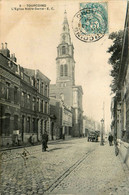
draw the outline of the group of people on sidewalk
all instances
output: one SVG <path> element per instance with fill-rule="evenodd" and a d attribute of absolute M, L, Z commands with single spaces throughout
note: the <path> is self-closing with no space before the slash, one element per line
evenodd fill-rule
<path fill-rule="evenodd" d="M 46 130 L 42 135 L 42 151 L 47 151 L 45 150 L 49 147 L 47 146 L 48 140 L 48 135 Z M 113 144 L 112 141 L 113 143 L 113 136 L 110 132 L 108 137 L 109 145 L 110 146 L 114 145 Z M 33 140 L 33 133 L 31 137 L 30 135 L 30 140 L 29 140 L 32 145 L 34 144 L 32 140 Z M 65 138 L 64 137 L 64 139 L 65 139 Z"/>
<path fill-rule="evenodd" d="M 48 134 L 46 130 L 45 130 L 43 134 L 42 135 L 41 139 L 42 147 L 42 151 L 46 151 L 46 150 L 48 147 L 47 142 L 48 144 Z M 33 147 L 35 145 L 34 138 L 34 134 L 33 134 L 29 137 L 28 141 Z M 63 140 L 65 140 L 65 134 L 63 134 L 62 137 Z"/>
<path fill-rule="evenodd" d="M 46 148 L 48 148 L 47 144 L 48 140 L 48 136 L 47 131 L 45 131 L 42 136 L 42 151 L 46 151 Z M 108 137 L 109 145 L 112 146 L 113 145 L 112 141 L 113 143 L 113 135 L 110 133 Z M 63 137 L 63 139 L 64 139 L 64 138 Z"/>
<path fill-rule="evenodd" d="M 46 151 L 46 148 L 48 148 L 47 144 L 48 140 L 48 135 L 46 130 L 42 135 L 42 141 L 41 139 L 42 145 L 42 151 Z M 29 138 L 28 140 L 31 145 L 34 146 L 34 134 L 32 134 Z"/>

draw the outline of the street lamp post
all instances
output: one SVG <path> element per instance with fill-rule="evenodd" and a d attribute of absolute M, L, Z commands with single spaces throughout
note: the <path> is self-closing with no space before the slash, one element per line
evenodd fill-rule
<path fill-rule="evenodd" d="M 104 119 L 102 119 L 101 122 L 101 138 L 100 145 L 104 145 L 103 134 L 104 123 Z"/>

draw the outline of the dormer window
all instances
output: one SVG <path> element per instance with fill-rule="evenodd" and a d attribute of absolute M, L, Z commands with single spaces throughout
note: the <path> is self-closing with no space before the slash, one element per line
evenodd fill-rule
<path fill-rule="evenodd" d="M 6 99 L 9 100 L 10 100 L 10 83 L 6 82 Z"/>
<path fill-rule="evenodd" d="M 38 93 L 40 90 L 40 82 L 38 78 L 37 80 L 37 85 Z"/>
<path fill-rule="evenodd" d="M 31 78 L 32 86 L 35 86 L 35 78 L 33 77 Z"/>
<path fill-rule="evenodd" d="M 11 61 L 8 61 L 8 65 L 11 69 L 12 68 L 12 64 Z"/>

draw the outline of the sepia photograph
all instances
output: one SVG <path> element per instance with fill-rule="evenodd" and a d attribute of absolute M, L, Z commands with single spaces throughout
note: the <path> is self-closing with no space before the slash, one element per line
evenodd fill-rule
<path fill-rule="evenodd" d="M 129 73 L 128 44 L 129 0 L 123 0 L 16 0 L 0 0 L 0 195 L 77 195 L 129 195 Z"/>

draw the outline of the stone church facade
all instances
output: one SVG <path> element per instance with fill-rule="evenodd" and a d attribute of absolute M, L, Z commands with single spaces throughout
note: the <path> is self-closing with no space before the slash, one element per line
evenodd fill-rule
<path fill-rule="evenodd" d="M 82 134 L 83 117 L 82 98 L 83 93 L 82 88 L 80 85 L 75 85 L 75 68 L 74 51 L 74 47 L 71 41 L 69 26 L 66 13 L 65 11 L 64 15 L 64 19 L 62 27 L 62 32 L 60 36 L 61 36 L 60 43 L 57 48 L 56 68 L 56 84 L 51 84 L 50 87 L 50 97 L 63 100 L 66 105 L 70 106 L 74 110 L 73 113 L 73 117 L 72 136 L 81 136 Z"/>

